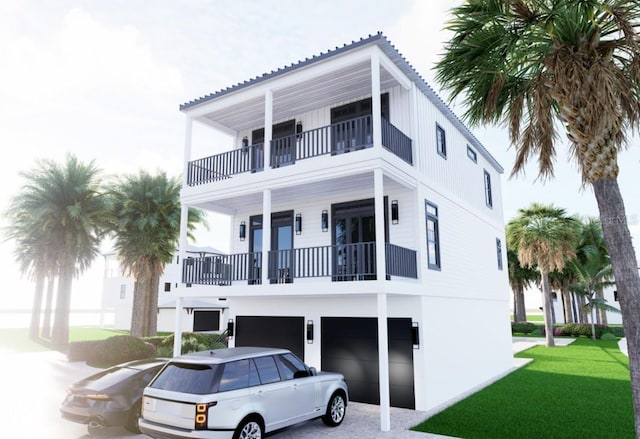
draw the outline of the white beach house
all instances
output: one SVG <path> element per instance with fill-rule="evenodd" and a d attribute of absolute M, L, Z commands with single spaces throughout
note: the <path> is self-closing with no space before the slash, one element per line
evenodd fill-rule
<path fill-rule="evenodd" d="M 389 405 L 431 411 L 505 373 L 513 366 L 509 320 L 509 294 L 500 180 L 503 169 L 386 38 L 379 33 L 194 100 L 179 107 L 186 117 L 185 155 L 180 248 L 186 248 L 186 217 L 188 206 L 231 216 L 230 254 L 221 256 L 182 258 L 182 283 L 207 287 L 175 290 L 178 309 L 194 298 L 229 298 L 228 325 L 231 346 L 259 345 L 289 348 L 312 366 L 345 374 L 352 400 L 381 405 L 381 429 L 389 430 Z M 234 141 L 225 152 L 193 157 L 192 132 L 195 123 L 232 136 Z M 182 329 L 179 312 L 175 328 Z"/>

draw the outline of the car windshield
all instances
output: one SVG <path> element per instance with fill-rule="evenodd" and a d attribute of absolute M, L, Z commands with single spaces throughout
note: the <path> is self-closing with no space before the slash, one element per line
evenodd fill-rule
<path fill-rule="evenodd" d="M 217 392 L 217 387 L 219 380 L 219 374 L 217 373 L 221 368 L 216 365 L 206 365 L 170 362 L 149 386 L 153 388 L 192 394 L 207 394 Z"/>

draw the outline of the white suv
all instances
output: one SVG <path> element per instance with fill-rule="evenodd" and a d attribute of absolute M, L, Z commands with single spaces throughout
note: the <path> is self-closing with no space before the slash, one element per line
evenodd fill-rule
<path fill-rule="evenodd" d="M 347 385 L 342 374 L 317 371 L 307 366 L 297 357 L 288 350 L 280 349 L 248 347 L 240 347 L 214 350 L 185 355 L 171 360 L 145 389 L 139 426 L 142 432 L 154 438 L 262 439 L 265 433 L 307 420 L 321 417 L 326 425 L 335 426 L 341 424 L 345 415 L 348 396 Z"/>

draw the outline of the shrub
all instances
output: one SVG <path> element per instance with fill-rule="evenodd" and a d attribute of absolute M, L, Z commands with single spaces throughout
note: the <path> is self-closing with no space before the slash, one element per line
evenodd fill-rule
<path fill-rule="evenodd" d="M 600 338 L 602 340 L 617 340 L 618 338 L 617 336 L 610 332 L 605 332 L 607 333 L 602 334 Z"/>
<path fill-rule="evenodd" d="M 104 340 L 87 342 L 74 342 L 69 344 L 68 357 L 70 361 L 85 361 L 92 366 L 103 367 L 108 367 L 113 365 L 138 359 L 148 358 L 155 355 L 155 347 L 140 338 L 128 335 L 117 335 Z"/>
<path fill-rule="evenodd" d="M 544 328 L 535 328 L 535 329 L 531 331 L 530 335 L 535 336 L 543 336 L 544 334 Z"/>
<path fill-rule="evenodd" d="M 220 334 L 212 333 L 182 333 L 181 354 L 185 354 L 191 352 L 195 352 L 210 349 L 217 349 L 226 347 L 225 341 L 219 341 Z M 174 335 L 172 334 L 164 338 L 160 346 L 165 348 L 169 348 L 172 356 L 173 352 Z M 163 348 L 162 352 L 166 352 Z"/>
<path fill-rule="evenodd" d="M 164 336 L 154 336 L 152 337 L 145 337 L 142 339 L 146 342 L 150 343 L 155 346 L 156 349 L 161 346 L 163 341 L 166 337 Z"/>
<path fill-rule="evenodd" d="M 535 328 L 536 330 L 536 325 L 530 322 L 511 322 L 512 334 L 518 333 L 523 334 L 527 334 L 531 333 Z"/>
<path fill-rule="evenodd" d="M 92 341 L 81 341 L 73 342 L 69 343 L 68 347 L 67 356 L 68 360 L 72 362 L 79 361 L 85 361 L 93 357 L 94 353 L 99 349 L 100 341 L 90 340 Z"/>
<path fill-rule="evenodd" d="M 591 324 L 579 323 L 569 323 L 571 324 L 566 324 L 559 327 L 557 332 L 554 332 L 555 335 L 577 337 L 584 336 L 588 338 L 592 338 L 592 329 Z M 596 338 L 601 338 L 602 334 L 606 332 L 612 333 L 614 332 L 613 328 L 610 328 L 605 325 L 595 325 L 594 329 L 595 329 Z"/>

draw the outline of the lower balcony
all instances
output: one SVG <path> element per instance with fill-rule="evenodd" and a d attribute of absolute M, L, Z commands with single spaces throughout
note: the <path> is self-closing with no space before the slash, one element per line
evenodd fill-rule
<path fill-rule="evenodd" d="M 298 161 L 326 155 L 336 155 L 373 147 L 373 130 L 372 117 L 369 115 L 344 121 L 323 127 L 273 139 L 270 144 L 271 153 L 266 165 L 275 168 L 294 164 Z M 188 162 L 187 181 L 188 186 L 196 186 L 230 178 L 235 175 L 262 171 L 265 165 L 264 144 L 259 143 Z M 412 151 L 412 140 L 386 119 L 381 118 L 382 143 L 383 147 L 409 164 L 413 164 Z"/>
<path fill-rule="evenodd" d="M 323 278 L 336 282 L 363 281 L 377 279 L 375 242 L 358 243 L 269 251 L 267 267 L 269 283 L 291 283 L 300 278 Z M 240 284 L 257 285 L 262 283 L 263 253 L 244 253 L 221 256 L 208 256 L 197 258 L 188 258 L 183 263 L 182 282 L 187 284 L 206 285 L 236 285 Z M 392 276 L 417 279 L 417 259 L 415 250 L 408 249 L 386 242 L 386 267 L 387 280 Z"/>

